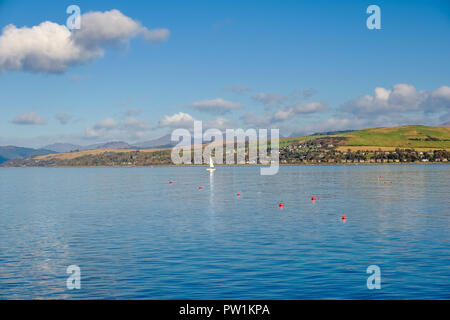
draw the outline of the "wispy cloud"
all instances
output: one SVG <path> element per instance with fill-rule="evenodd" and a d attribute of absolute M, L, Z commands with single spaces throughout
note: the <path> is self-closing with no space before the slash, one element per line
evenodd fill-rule
<path fill-rule="evenodd" d="M 266 106 L 267 108 L 284 106 L 292 104 L 297 104 L 303 100 L 306 100 L 317 94 L 317 90 L 310 88 L 312 89 L 300 90 L 294 90 L 288 94 L 280 94 L 272 92 L 270 93 L 261 92 L 253 95 L 252 98 L 256 101 Z"/>
<path fill-rule="evenodd" d="M 248 87 L 244 85 L 240 84 L 234 84 L 234 85 L 227 87 L 226 87 L 222 90 L 232 92 L 238 94 L 244 94 L 250 91 L 251 89 Z"/>
<path fill-rule="evenodd" d="M 224 114 L 233 110 L 239 109 L 242 107 L 239 103 L 227 100 L 220 98 L 209 100 L 204 100 L 191 103 L 190 107 L 195 109 L 199 111 L 211 113 L 216 114 Z"/>
<path fill-rule="evenodd" d="M 170 31 L 166 28 L 152 29 L 151 30 L 144 28 L 142 31 L 143 38 L 155 44 L 164 42 L 168 39 L 170 35 Z"/>
<path fill-rule="evenodd" d="M 43 125 L 47 124 L 47 122 L 44 118 L 40 117 L 37 113 L 33 112 L 29 112 L 18 116 L 11 121 L 13 123 L 19 125 Z"/>
<path fill-rule="evenodd" d="M 271 107 L 274 106 L 279 105 L 286 101 L 286 97 L 278 94 L 276 93 L 258 93 L 252 96 L 252 98 L 256 101 L 263 104 L 263 105 Z"/>
<path fill-rule="evenodd" d="M 312 88 L 304 90 L 301 90 L 301 93 L 304 99 L 308 99 L 317 94 L 317 90 Z"/>
<path fill-rule="evenodd" d="M 72 118 L 72 116 L 68 114 L 64 113 L 60 113 L 62 114 L 58 114 L 54 117 L 61 123 L 59 124 L 66 125 Z"/>
<path fill-rule="evenodd" d="M 127 117 L 134 117 L 139 115 L 143 112 L 142 111 L 141 109 L 134 108 L 130 108 L 126 110 L 122 113 Z"/>

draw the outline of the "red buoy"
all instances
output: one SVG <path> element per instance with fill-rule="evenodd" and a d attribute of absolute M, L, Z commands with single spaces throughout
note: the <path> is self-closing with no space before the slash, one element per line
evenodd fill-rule
<path fill-rule="evenodd" d="M 320 197 L 318 197 L 318 200 L 320 200 Z"/>
<path fill-rule="evenodd" d="M 346 220 L 346 216 L 342 216 L 342 220 Z"/>
<path fill-rule="evenodd" d="M 284 204 L 283 203 L 279 203 L 279 207 L 282 208 L 284 207 Z"/>
<path fill-rule="evenodd" d="M 239 193 L 237 193 L 237 197 L 240 197 L 241 194 Z"/>
<path fill-rule="evenodd" d="M 173 182 L 171 181 L 169 181 L 169 184 L 173 184 Z"/>
<path fill-rule="evenodd" d="M 204 188 L 200 186 L 199 186 L 198 190 L 199 189 L 200 190 Z"/>
<path fill-rule="evenodd" d="M 313 195 L 311 199 L 313 201 L 315 201 L 316 199 Z"/>

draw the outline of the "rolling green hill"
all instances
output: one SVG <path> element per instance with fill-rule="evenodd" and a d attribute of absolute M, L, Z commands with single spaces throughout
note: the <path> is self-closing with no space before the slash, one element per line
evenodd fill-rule
<path fill-rule="evenodd" d="M 327 135 L 317 135 L 296 137 L 284 138 L 280 139 L 280 147 L 299 142 L 304 142 L 324 138 L 329 138 L 334 141 L 336 145 L 342 148 L 347 146 L 354 147 L 353 149 L 372 147 L 371 150 L 376 147 L 393 148 L 401 148 L 408 149 L 412 148 L 425 149 L 443 149 L 450 150 L 450 127 L 438 127 L 414 125 L 409 126 L 372 128 L 359 130 Z"/>
<path fill-rule="evenodd" d="M 411 148 L 429 148 L 450 149 L 450 127 L 436 127 L 413 125 L 415 126 L 385 127 L 365 129 L 337 135 L 338 136 L 345 137 L 346 139 L 343 145 L 350 146 L 373 146 L 388 147 Z"/>

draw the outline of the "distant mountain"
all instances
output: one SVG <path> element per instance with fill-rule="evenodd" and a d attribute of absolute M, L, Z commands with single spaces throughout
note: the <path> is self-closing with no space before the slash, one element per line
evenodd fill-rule
<path fill-rule="evenodd" d="M 2 146 L 4 147 L 0 147 L 0 163 L 2 163 L 13 159 L 17 159 L 26 158 L 39 155 L 44 155 L 54 153 L 54 151 L 43 149 L 36 149 L 20 147 L 12 146 Z"/>
<path fill-rule="evenodd" d="M 178 143 L 176 142 L 171 141 L 171 135 L 169 134 L 164 136 L 157 139 L 146 141 L 139 143 L 134 144 L 135 147 L 140 148 L 153 148 L 172 147 L 174 146 Z"/>
<path fill-rule="evenodd" d="M 135 147 L 144 149 L 147 148 L 170 148 L 175 146 L 178 145 L 178 141 L 172 141 L 171 139 L 171 135 L 169 134 L 164 136 L 157 139 L 152 140 L 134 144 Z M 209 140 L 203 139 L 202 142 L 205 143 L 209 143 L 215 139 L 211 139 Z M 272 138 L 271 137 L 271 133 L 270 129 L 268 129 L 267 136 L 268 139 Z M 195 143 L 194 138 L 192 135 L 190 143 L 192 145 L 196 144 Z M 223 135 L 222 139 L 225 143 L 226 139 L 226 135 L 224 132 Z M 248 137 L 245 137 L 245 141 L 248 141 Z M 188 145 L 185 141 L 184 145 Z"/>
<path fill-rule="evenodd" d="M 177 145 L 178 145 L 179 141 L 172 141 L 171 139 L 171 135 L 169 134 L 164 136 L 157 139 L 147 141 L 139 143 L 134 144 L 135 147 L 143 149 L 154 148 L 171 148 Z M 191 137 L 190 144 L 194 146 L 194 137 Z M 211 142 L 211 140 L 207 141 L 208 140 L 203 139 L 203 143 L 207 143 Z M 189 144 L 185 141 L 182 142 L 184 143 L 179 146 L 187 145 Z M 223 140 L 225 141 L 225 136 L 224 134 Z"/>
<path fill-rule="evenodd" d="M 126 142 L 120 141 L 114 141 L 112 142 L 102 143 L 85 146 L 77 145 L 69 143 L 56 143 L 43 147 L 42 149 L 53 151 L 59 153 L 66 153 L 75 151 L 79 151 L 97 149 L 129 149 L 134 147 Z"/>
<path fill-rule="evenodd" d="M 82 147 L 80 147 L 80 150 L 102 149 L 130 149 L 135 147 L 131 145 L 126 142 L 120 141 L 114 141 L 112 142 L 103 143 L 99 144 L 95 144 Z"/>
<path fill-rule="evenodd" d="M 76 145 L 68 143 L 53 143 L 55 144 L 48 145 L 42 148 L 44 149 L 52 151 L 59 153 L 63 153 L 70 152 L 78 150 L 81 150 L 83 147 L 79 145 Z"/>

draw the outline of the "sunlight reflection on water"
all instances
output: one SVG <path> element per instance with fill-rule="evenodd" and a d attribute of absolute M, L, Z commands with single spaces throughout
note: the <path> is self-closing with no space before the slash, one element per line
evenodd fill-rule
<path fill-rule="evenodd" d="M 410 298 L 414 299 L 449 298 L 450 276 L 449 209 L 450 165 L 373 165 L 367 166 L 283 166 L 276 176 L 260 176 L 258 167 L 220 167 L 211 175 L 202 167 L 15 169 L 0 169 L 0 298 L 17 298 L 234 299 L 308 299 L 342 298 L 371 299 Z M 71 291 L 66 288 L 66 267 L 72 264 L 80 265 L 82 275 L 81 289 Z M 381 266 L 382 290 L 368 290 L 366 286 L 366 267 L 372 264 Z M 279 202 L 285 203 L 282 211 L 278 206 Z M 312 203 L 311 196 L 321 197 Z M 344 214 L 347 218 L 345 225 L 341 219 Z"/>

